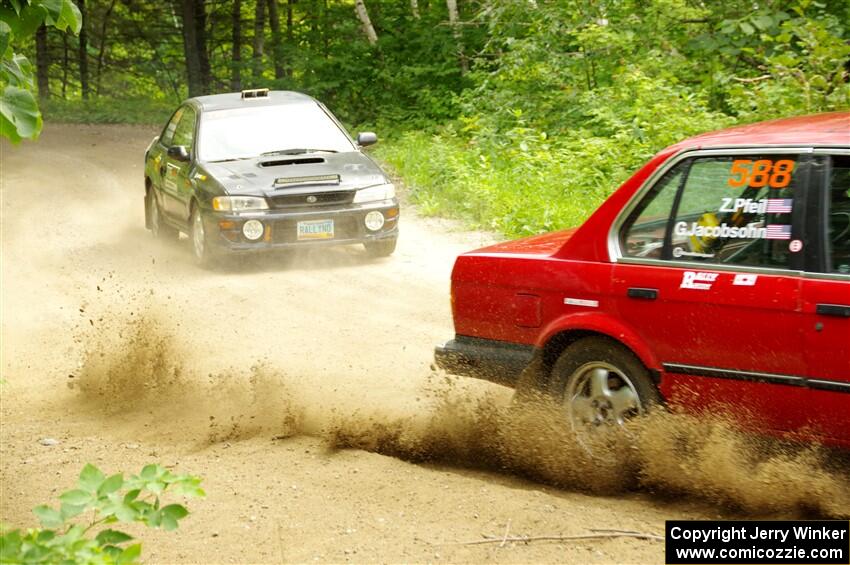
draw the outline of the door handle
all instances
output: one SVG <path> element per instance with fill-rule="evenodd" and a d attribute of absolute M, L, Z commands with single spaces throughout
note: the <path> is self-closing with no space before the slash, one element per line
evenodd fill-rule
<path fill-rule="evenodd" d="M 816 313 L 820 315 L 834 316 L 841 317 L 850 318 L 850 305 L 824 304 L 816 304 Z"/>
<path fill-rule="evenodd" d="M 655 300 L 658 295 L 658 290 L 651 288 L 642 288 L 632 287 L 627 289 L 627 296 L 631 298 L 641 299 L 648 300 Z"/>

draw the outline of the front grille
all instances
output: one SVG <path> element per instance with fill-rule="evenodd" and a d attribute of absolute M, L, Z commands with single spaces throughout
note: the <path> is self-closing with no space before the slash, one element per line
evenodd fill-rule
<path fill-rule="evenodd" d="M 272 207 L 277 209 L 284 208 L 288 209 L 295 208 L 307 208 L 342 205 L 349 204 L 353 201 L 354 195 L 354 191 L 333 191 L 308 194 L 286 195 L 273 196 L 268 199 Z M 314 198 L 316 202 L 310 202 L 310 200 Z"/>
<path fill-rule="evenodd" d="M 361 222 L 359 218 L 355 216 L 341 216 L 332 218 L 334 221 L 334 240 L 353 239 L 362 237 Z M 296 243 L 300 241 L 297 238 L 297 220 L 279 220 L 274 223 L 272 230 L 273 243 Z"/>

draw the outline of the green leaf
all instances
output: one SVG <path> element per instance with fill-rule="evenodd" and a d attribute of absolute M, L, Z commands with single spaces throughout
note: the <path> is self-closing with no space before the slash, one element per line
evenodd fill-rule
<path fill-rule="evenodd" d="M 34 508 L 33 511 L 38 518 L 43 528 L 59 528 L 65 523 L 61 513 L 58 511 L 45 505 L 41 505 Z"/>
<path fill-rule="evenodd" d="M 88 462 L 82 470 L 79 477 L 79 484 L 80 488 L 91 493 L 97 492 L 105 478 L 105 475 L 96 467 Z"/>
<path fill-rule="evenodd" d="M 11 40 L 12 33 L 11 28 L 7 22 L 0 20 L 0 57 L 2 57 L 6 50 Z"/>
<path fill-rule="evenodd" d="M 61 514 L 64 521 L 67 521 L 72 518 L 84 512 L 88 505 L 75 505 L 71 504 L 63 503 L 60 508 Z"/>
<path fill-rule="evenodd" d="M 131 522 L 136 521 L 140 514 L 139 512 L 132 503 L 124 503 L 119 507 L 115 510 L 115 514 L 116 518 L 122 522 Z"/>
<path fill-rule="evenodd" d="M 92 501 L 92 497 L 91 493 L 78 489 L 74 489 L 64 493 L 59 497 L 60 501 L 66 504 L 76 506 L 81 505 L 86 506 Z"/>
<path fill-rule="evenodd" d="M 98 496 L 103 496 L 118 491 L 122 487 L 124 482 L 123 473 L 119 473 L 111 476 L 101 483 L 101 484 L 97 491 Z"/>
<path fill-rule="evenodd" d="M 139 495 L 141 491 L 139 490 L 141 489 L 132 489 L 126 493 L 123 499 L 124 503 L 129 503 L 136 499 Z"/>
<path fill-rule="evenodd" d="M 116 563 L 121 565 L 126 564 L 133 563 L 137 562 L 141 554 L 141 544 L 134 544 L 134 545 L 127 547 L 116 560 Z"/>
<path fill-rule="evenodd" d="M 742 31 L 747 35 L 751 35 L 755 32 L 755 28 L 750 23 L 746 22 L 740 22 L 739 26 Z"/>
<path fill-rule="evenodd" d="M 154 479 L 161 474 L 161 469 L 159 465 L 153 464 L 149 464 L 144 467 L 139 475 L 142 480 L 149 481 Z"/>
<path fill-rule="evenodd" d="M 161 524 L 164 530 L 169 531 L 177 529 L 179 520 L 183 518 L 189 514 L 188 510 L 180 504 L 172 504 L 164 507 L 160 510 L 161 516 Z"/>
<path fill-rule="evenodd" d="M 110 529 L 105 529 L 98 534 L 95 539 L 98 544 L 103 545 L 109 545 L 120 544 L 132 540 L 133 537 L 123 532 Z"/>

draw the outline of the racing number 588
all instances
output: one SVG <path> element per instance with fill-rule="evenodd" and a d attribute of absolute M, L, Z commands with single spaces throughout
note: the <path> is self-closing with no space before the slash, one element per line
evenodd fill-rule
<path fill-rule="evenodd" d="M 730 170 L 729 186 L 734 187 L 748 186 L 754 188 L 760 188 L 767 186 L 774 188 L 785 188 L 790 182 L 795 162 L 791 160 L 780 160 L 776 161 L 766 160 L 734 160 Z"/>

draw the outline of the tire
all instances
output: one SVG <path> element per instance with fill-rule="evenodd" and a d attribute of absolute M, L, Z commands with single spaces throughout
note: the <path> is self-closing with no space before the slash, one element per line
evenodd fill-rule
<path fill-rule="evenodd" d="M 369 242 L 364 242 L 364 246 L 368 254 L 372 257 L 386 257 L 391 255 L 395 251 L 397 243 L 397 238 L 390 239 L 387 239 Z"/>
<path fill-rule="evenodd" d="M 145 201 L 146 225 L 155 238 L 163 240 L 176 240 L 180 232 L 164 222 L 153 192 L 152 188 L 147 191 Z"/>
<path fill-rule="evenodd" d="M 210 242 L 210 239 L 206 232 L 202 213 L 196 204 L 192 209 L 189 238 L 192 250 L 192 255 L 197 265 L 203 268 L 213 268 L 218 262 L 218 257 Z"/>
<path fill-rule="evenodd" d="M 569 423 L 579 442 L 592 454 L 591 446 L 608 431 L 623 432 L 630 420 L 646 414 L 661 404 L 661 397 L 645 366 L 629 349 L 610 339 L 602 337 L 589 337 L 578 340 L 566 348 L 552 368 L 550 380 L 550 393 L 563 406 Z"/>

